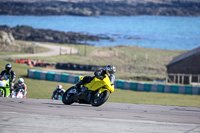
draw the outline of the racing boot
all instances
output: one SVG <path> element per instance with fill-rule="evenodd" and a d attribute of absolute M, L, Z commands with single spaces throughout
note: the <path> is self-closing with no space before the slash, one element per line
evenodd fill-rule
<path fill-rule="evenodd" d="M 10 83 L 10 97 L 12 97 L 12 94 L 14 90 L 13 85 L 13 83 Z"/>

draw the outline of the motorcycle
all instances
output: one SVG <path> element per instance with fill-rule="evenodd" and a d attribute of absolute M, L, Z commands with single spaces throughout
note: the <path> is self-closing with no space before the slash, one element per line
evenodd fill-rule
<path fill-rule="evenodd" d="M 10 88 L 9 79 L 5 77 L 6 78 L 0 78 L 0 97 L 9 97 L 10 95 Z"/>
<path fill-rule="evenodd" d="M 12 98 L 24 98 L 23 91 L 25 90 L 19 89 L 15 90 L 14 90 L 11 95 Z"/>
<path fill-rule="evenodd" d="M 62 100 L 62 95 L 60 93 L 56 93 L 54 97 L 52 98 L 55 100 Z"/>
<path fill-rule="evenodd" d="M 96 107 L 101 105 L 105 103 L 108 99 L 111 93 L 112 94 L 114 91 L 114 85 L 112 84 L 111 83 L 109 78 L 107 74 L 105 74 L 105 78 L 102 80 L 99 79 L 95 77 L 91 82 L 85 84 L 80 88 L 80 92 L 78 92 L 75 86 L 70 87 L 68 90 L 66 90 L 63 96 L 62 101 L 64 104 L 69 105 L 75 102 L 80 103 L 87 104 L 91 104 L 92 106 L 96 106 Z M 79 83 L 82 79 L 83 80 L 84 77 L 80 77 L 79 79 Z"/>

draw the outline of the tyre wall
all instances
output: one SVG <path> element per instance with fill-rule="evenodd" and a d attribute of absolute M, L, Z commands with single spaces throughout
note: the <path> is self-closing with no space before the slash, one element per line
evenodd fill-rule
<path fill-rule="evenodd" d="M 196 95 L 200 95 L 200 87 L 192 86 L 173 85 L 163 84 L 144 83 L 139 82 L 127 81 L 118 79 L 118 80 L 115 81 L 115 88 L 123 89 L 128 90 L 138 91 L 151 92 L 167 93 L 184 94 Z M 60 82 L 70 83 L 74 84 L 77 83 L 78 79 L 79 79 L 79 75 L 70 75 L 66 73 L 59 73 L 42 71 L 31 69 L 29 69 L 28 72 L 28 77 L 34 79 L 46 80 Z"/>
<path fill-rule="evenodd" d="M 58 63 L 55 65 L 56 69 L 59 69 L 70 70 L 74 70 L 89 71 L 94 71 L 105 68 L 105 66 L 101 66 L 89 65 L 76 64 L 70 63 Z"/>

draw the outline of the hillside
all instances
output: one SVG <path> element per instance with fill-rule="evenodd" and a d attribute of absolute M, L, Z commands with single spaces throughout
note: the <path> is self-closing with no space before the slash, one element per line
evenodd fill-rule
<path fill-rule="evenodd" d="M 35 15 L 39 16 L 46 15 L 68 15 L 91 16 L 108 15 L 117 16 L 125 16 L 146 15 L 153 15 L 176 16 L 200 16 L 200 0 L 47 0 L 43 1 L 39 0 L 1 0 L 0 5 L 0 15 Z"/>

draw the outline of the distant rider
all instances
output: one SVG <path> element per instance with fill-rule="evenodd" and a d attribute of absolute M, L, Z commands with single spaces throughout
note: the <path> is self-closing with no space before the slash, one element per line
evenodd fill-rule
<path fill-rule="evenodd" d="M 99 78 L 97 79 L 103 80 L 105 78 L 105 74 L 107 74 L 110 79 L 112 85 L 113 84 L 114 84 L 115 79 L 115 75 L 114 75 L 116 71 L 116 70 L 115 66 L 111 65 L 107 65 L 105 69 L 98 70 L 94 72 L 94 75 L 96 76 L 85 76 L 80 82 L 75 85 L 75 87 L 76 87 L 78 91 L 80 91 L 81 85 L 86 84 L 84 83 L 88 83 L 94 79 L 94 77 Z"/>
<path fill-rule="evenodd" d="M 24 79 L 23 78 L 19 78 L 18 81 L 18 83 L 15 83 L 14 87 L 14 91 L 18 92 L 20 89 L 22 90 L 23 98 L 26 98 L 27 91 L 27 87 L 25 83 L 24 84 Z"/>
<path fill-rule="evenodd" d="M 10 69 L 12 69 L 12 65 L 10 64 L 6 64 L 5 66 L 5 70 L 2 71 L 0 75 L 0 78 L 5 77 L 3 78 L 8 78 L 9 79 L 10 89 L 11 89 L 10 92 L 11 93 L 13 89 L 13 87 L 15 80 L 16 75 L 14 71 L 12 70 Z"/>
<path fill-rule="evenodd" d="M 51 98 L 52 99 L 58 100 L 60 99 L 55 99 L 55 95 L 57 94 L 58 95 L 63 96 L 63 95 L 65 91 L 62 87 L 62 85 L 57 85 L 55 91 L 54 89 L 53 94 Z"/>

